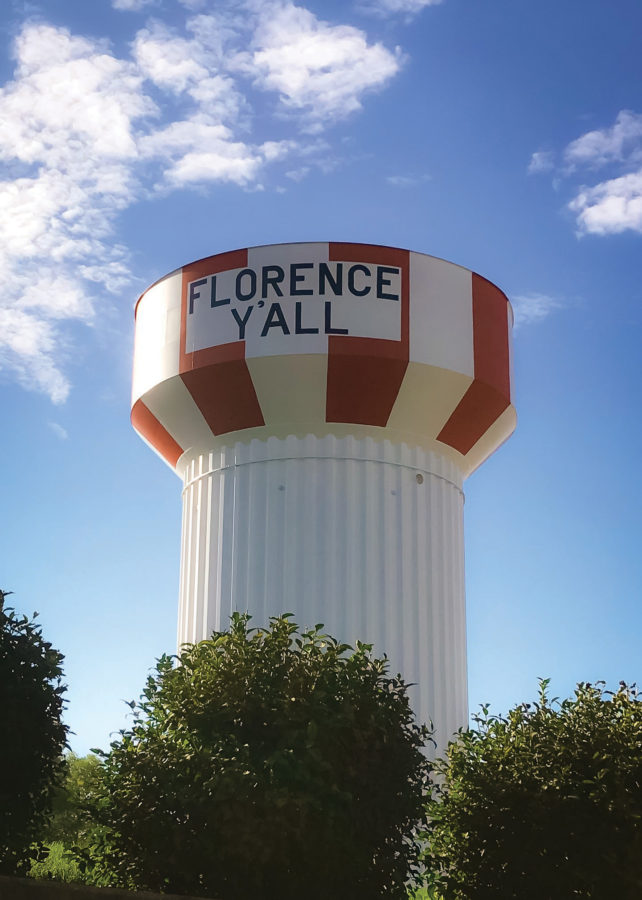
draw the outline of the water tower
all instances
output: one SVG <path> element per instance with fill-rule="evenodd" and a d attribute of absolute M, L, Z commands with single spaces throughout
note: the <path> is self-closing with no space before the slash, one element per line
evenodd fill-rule
<path fill-rule="evenodd" d="M 505 295 L 486 279 L 457 265 L 419 253 L 383 246 L 322 242 L 261 246 L 213 255 L 172 272 L 148 289 L 137 302 L 132 419 L 135 429 L 184 481 L 178 643 L 196 642 L 227 626 L 231 611 L 250 611 L 254 624 L 266 624 L 269 616 L 290 611 L 301 626 L 323 622 L 329 632 L 351 644 L 358 638 L 389 654 L 391 669 L 417 685 L 411 694 L 419 717 L 434 721 L 440 746 L 467 718 L 463 519 L 463 481 L 512 433 L 516 421 L 511 399 L 510 341 L 512 313 Z"/>

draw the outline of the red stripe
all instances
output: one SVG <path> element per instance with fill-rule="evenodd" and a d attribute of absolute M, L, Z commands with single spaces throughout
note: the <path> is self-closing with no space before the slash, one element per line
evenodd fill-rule
<path fill-rule="evenodd" d="M 397 397 L 408 364 L 409 352 L 409 251 L 394 248 L 361 244 L 329 243 L 329 260 L 367 263 L 393 266 L 401 269 L 402 294 L 401 299 L 401 337 L 399 341 L 343 336 L 328 336 L 328 356 L 326 421 L 385 426 Z"/>
<path fill-rule="evenodd" d="M 475 378 L 495 388 L 510 401 L 509 343 L 508 338 L 508 300 L 501 290 L 481 276 L 472 273 L 474 362 Z"/>
<path fill-rule="evenodd" d="M 199 364 L 199 355 L 209 350 L 191 352 L 186 349 L 187 296 L 187 290 L 189 283 L 198 279 L 227 270 L 247 267 L 248 253 L 247 249 L 243 249 L 219 254 L 198 260 L 183 267 L 182 286 L 181 316 L 180 352 L 179 369 L 180 373 L 193 369 Z"/>
<path fill-rule="evenodd" d="M 221 361 L 208 365 L 200 365 L 192 370 L 181 374 L 182 379 L 208 425 L 214 434 L 218 435 L 233 431 L 264 425 L 264 420 L 248 367 L 244 356 L 245 342 L 239 342 L 234 344 L 209 349 L 227 351 L 221 354 Z M 232 348 L 238 348 L 239 354 L 237 358 L 224 358 L 230 356 Z"/>
<path fill-rule="evenodd" d="M 504 411 L 509 405 L 509 401 L 490 386 L 481 381 L 474 380 L 470 386 L 454 412 L 438 436 L 438 440 L 451 446 L 462 454 L 466 454 Z"/>
<path fill-rule="evenodd" d="M 173 468 L 184 451 L 160 422 L 151 412 L 141 399 L 135 402 L 131 412 L 131 422 L 134 427 L 157 451 Z"/>
<path fill-rule="evenodd" d="M 248 249 L 243 249 L 220 254 L 196 261 L 183 268 L 181 314 L 180 358 L 179 369 L 183 381 L 211 430 L 217 435 L 237 430 L 264 425 L 263 416 L 245 357 L 245 342 L 241 341 L 187 352 L 186 345 L 187 290 L 190 282 L 209 275 L 228 270 L 247 267 L 248 261 Z"/>
<path fill-rule="evenodd" d="M 508 299 L 497 287 L 473 272 L 472 279 L 473 343 L 474 355 L 474 380 L 437 438 L 465 455 L 485 433 L 510 404 L 510 377 L 508 331 Z"/>

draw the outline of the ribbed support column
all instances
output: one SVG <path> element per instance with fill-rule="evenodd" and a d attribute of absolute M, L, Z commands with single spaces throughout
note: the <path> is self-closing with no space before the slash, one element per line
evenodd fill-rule
<path fill-rule="evenodd" d="M 178 643 L 196 642 L 228 626 L 231 611 L 249 611 L 255 625 L 265 625 L 270 616 L 292 611 L 299 626 L 323 622 L 328 632 L 352 645 L 356 639 L 372 643 L 377 654 L 388 654 L 391 671 L 416 684 L 410 691 L 419 719 L 433 721 L 441 750 L 455 731 L 467 723 L 467 704 L 462 475 L 448 459 L 421 449 L 364 438 L 307 435 L 238 443 L 192 458 L 185 471 Z"/>

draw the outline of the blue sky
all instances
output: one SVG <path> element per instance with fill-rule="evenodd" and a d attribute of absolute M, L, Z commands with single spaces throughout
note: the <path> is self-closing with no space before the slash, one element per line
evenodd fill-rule
<path fill-rule="evenodd" d="M 517 432 L 466 484 L 466 535 L 470 705 L 488 701 L 497 712 L 533 696 L 538 676 L 551 676 L 554 693 L 566 696 L 578 680 L 634 681 L 640 677 L 642 492 L 636 474 L 641 439 L 642 58 L 639 52 L 642 12 L 638 0 L 621 0 L 616 9 L 598 0 L 482 0 L 349 0 L 296 5 L 288 0 L 42 0 L 6 0 L 0 12 L 0 401 L 3 413 L 0 583 L 22 611 L 38 610 L 46 635 L 65 653 L 72 746 L 79 752 L 108 743 L 158 655 L 175 650 L 181 484 L 128 425 L 134 301 L 153 280 L 193 259 L 238 247 L 305 239 L 384 243 L 440 256 L 475 270 L 504 288 L 515 307 L 514 345 Z"/>

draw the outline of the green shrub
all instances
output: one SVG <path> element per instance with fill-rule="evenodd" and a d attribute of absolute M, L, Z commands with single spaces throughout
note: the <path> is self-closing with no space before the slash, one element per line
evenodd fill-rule
<path fill-rule="evenodd" d="M 60 841 L 55 841 L 51 843 L 43 845 L 36 859 L 33 859 L 28 873 L 31 878 L 67 882 L 84 882 L 84 875 L 75 854 L 71 851 Z"/>
<path fill-rule="evenodd" d="M 40 835 L 40 843 L 33 848 L 31 866 L 28 874 L 34 878 L 86 883 L 101 886 L 109 885 L 109 874 L 96 867 L 91 857 L 93 846 L 101 840 L 102 828 L 98 822 L 100 804 L 104 795 L 103 767 L 99 758 L 94 755 L 79 757 L 69 752 L 64 759 L 64 779 L 57 789 L 53 797 L 51 818 Z"/>
<path fill-rule="evenodd" d="M 417 849 L 413 839 L 415 826 L 422 821 L 430 767 L 422 750 L 429 733 L 415 724 L 403 680 L 387 676 L 387 661 L 372 656 L 370 647 L 357 643 L 356 651 L 323 634 L 320 626 L 301 634 L 287 616 L 272 619 L 269 629 L 248 629 L 248 616 L 234 615 L 230 630 L 183 650 L 176 666 L 172 657 L 162 657 L 135 709 L 135 722 L 105 754 L 106 797 L 102 820 L 111 835 L 96 850 L 96 858 L 112 869 L 121 885 L 220 898 L 346 898 L 407 897 L 406 881 L 417 872 Z"/>
<path fill-rule="evenodd" d="M 63 656 L 43 639 L 40 627 L 32 620 L 3 605 L 8 592 L 0 591 L 0 733 L 2 737 L 0 744 L 0 873 L 13 874 L 28 863 L 30 843 L 41 833 L 49 813 L 54 791 L 62 773 L 62 755 L 66 742 L 67 729 L 61 720 L 65 687 L 61 684 Z"/>
<path fill-rule="evenodd" d="M 485 707 L 476 719 L 477 729 L 465 731 L 449 746 L 447 759 L 436 764 L 444 783 L 429 805 L 430 826 L 423 837 L 427 844 L 425 862 L 434 886 L 449 900 L 588 898 L 595 900 L 638 900 L 642 895 L 642 704 L 637 690 L 622 683 L 615 693 L 604 691 L 604 684 L 579 684 L 573 697 L 560 703 L 547 697 L 547 681 L 542 681 L 539 702 L 516 706 L 505 718 L 490 715 Z"/>
<path fill-rule="evenodd" d="M 64 760 L 63 779 L 53 795 L 51 817 L 41 836 L 45 843 L 60 842 L 69 847 L 73 846 L 84 847 L 93 840 L 97 805 L 104 793 L 103 780 L 103 765 L 98 756 L 92 754 L 82 757 L 70 752 L 65 755 Z"/>

